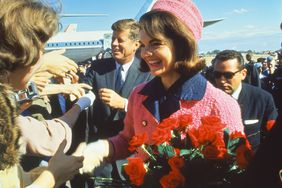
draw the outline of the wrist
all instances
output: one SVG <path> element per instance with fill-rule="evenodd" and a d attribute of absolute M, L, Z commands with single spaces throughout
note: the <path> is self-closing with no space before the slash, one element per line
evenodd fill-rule
<path fill-rule="evenodd" d="M 36 180 L 29 186 L 28 187 L 28 188 L 45 187 L 54 187 L 56 183 L 56 179 L 54 174 L 55 173 L 51 171 L 53 170 L 48 169 L 46 170 L 44 170 Z"/>

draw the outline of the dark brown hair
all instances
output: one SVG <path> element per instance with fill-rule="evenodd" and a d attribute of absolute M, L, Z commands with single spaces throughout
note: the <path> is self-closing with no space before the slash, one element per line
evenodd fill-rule
<path fill-rule="evenodd" d="M 197 44 L 190 30 L 175 16 L 169 12 L 157 10 L 152 11 L 148 12 L 141 17 L 139 23 L 140 21 L 141 30 L 143 30 L 152 38 L 157 38 L 158 40 L 158 35 L 162 35 L 169 41 L 171 41 L 175 50 L 175 56 L 176 60 L 175 65 L 175 69 L 182 75 L 188 76 L 196 73 L 200 71 L 205 65 L 204 60 L 198 58 Z M 141 63 L 141 71 L 149 71 L 149 68 L 143 60 Z"/>
<path fill-rule="evenodd" d="M 215 63 L 221 63 L 221 62 L 233 59 L 237 59 L 238 68 L 241 69 L 245 68 L 244 67 L 244 59 L 241 53 L 237 51 L 233 50 L 224 50 L 220 52 L 215 56 L 214 61 L 215 59 Z"/>
<path fill-rule="evenodd" d="M 15 118 L 17 115 L 15 101 L 13 97 L 13 95 L 8 86 L 1 84 L 0 85 L 0 139 L 0 170 L 5 170 L 3 169 L 9 168 L 15 165 L 15 164 L 19 162 L 19 148 L 18 141 L 20 136 L 20 132 L 18 126 L 16 125 Z"/>

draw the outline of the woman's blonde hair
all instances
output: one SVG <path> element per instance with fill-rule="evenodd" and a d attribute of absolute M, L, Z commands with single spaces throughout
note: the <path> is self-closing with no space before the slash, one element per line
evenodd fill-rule
<path fill-rule="evenodd" d="M 13 166 L 19 162 L 19 149 L 18 140 L 20 136 L 20 131 L 16 123 L 15 119 L 17 115 L 16 107 L 15 103 L 16 104 L 14 99 L 13 94 L 8 86 L 1 84 L 0 85 L 0 139 L 0 170 L 4 170 L 5 169 Z"/>
<path fill-rule="evenodd" d="M 43 51 L 44 46 L 47 41 L 58 29 L 59 24 L 58 21 L 58 15 L 55 9 L 48 5 L 40 1 L 34 0 L 0 0 L 0 31 L 1 35 L 0 40 L 0 74 L 4 71 L 10 71 L 19 66 L 30 66 L 35 64 L 38 62 L 40 55 L 40 51 Z"/>
<path fill-rule="evenodd" d="M 197 44 L 195 39 L 193 35 L 189 29 L 175 16 L 169 12 L 156 10 L 153 10 L 143 15 L 140 19 L 140 23 L 141 29 L 145 31 L 151 38 L 157 38 L 158 40 L 159 35 L 165 36 L 166 40 L 173 42 L 172 43 L 175 51 L 175 55 L 176 61 L 174 66 L 176 71 L 185 76 L 189 76 L 195 74 L 201 70 L 205 65 L 204 60 L 198 58 Z M 143 60 L 141 63 L 141 70 L 145 71 L 149 71 L 149 68 Z"/>

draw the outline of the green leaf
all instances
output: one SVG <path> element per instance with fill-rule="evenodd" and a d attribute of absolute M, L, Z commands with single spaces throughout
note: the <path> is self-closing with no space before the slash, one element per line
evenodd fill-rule
<path fill-rule="evenodd" d="M 192 160 L 196 158 L 204 158 L 204 156 L 201 152 L 201 151 L 197 149 L 193 149 L 195 150 L 192 150 L 192 154 L 190 156 L 190 160 Z"/>
<path fill-rule="evenodd" d="M 192 151 L 191 149 L 187 150 L 189 149 L 183 149 L 181 150 L 180 151 L 180 156 L 184 156 L 191 155 Z"/>
<path fill-rule="evenodd" d="M 171 157 L 176 155 L 176 154 L 173 147 L 170 145 L 168 145 L 164 143 L 165 144 L 161 144 L 157 147 L 158 153 L 159 151 L 160 156 L 163 156 L 167 158 L 167 157 Z"/>
<path fill-rule="evenodd" d="M 228 152 L 229 154 L 235 156 L 236 154 L 236 150 L 241 144 L 245 144 L 243 143 L 245 142 L 243 138 L 236 138 L 234 139 L 230 139 L 228 143 L 228 148 L 227 146 Z"/>
<path fill-rule="evenodd" d="M 157 146 L 158 153 L 161 155 L 159 156 L 164 156 L 165 152 L 165 144 L 164 143 Z"/>
<path fill-rule="evenodd" d="M 223 132 L 224 132 L 224 137 L 225 147 L 228 148 L 228 145 L 230 141 L 230 133 L 229 128 L 225 128 Z"/>
<path fill-rule="evenodd" d="M 169 146 L 166 147 L 165 150 L 166 148 L 166 153 L 169 158 L 175 156 L 176 154 L 173 147 L 169 145 Z"/>

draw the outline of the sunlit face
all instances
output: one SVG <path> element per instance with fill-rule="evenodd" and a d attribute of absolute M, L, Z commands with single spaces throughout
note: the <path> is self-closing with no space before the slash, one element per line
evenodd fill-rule
<path fill-rule="evenodd" d="M 9 73 L 9 84 L 14 88 L 12 89 L 19 90 L 25 89 L 27 88 L 27 84 L 30 80 L 34 73 L 39 69 L 41 65 L 40 60 L 43 53 L 41 51 L 40 54 L 40 58 L 38 62 L 34 65 L 32 66 L 22 67 L 18 67 L 14 70 Z"/>
<path fill-rule="evenodd" d="M 175 60 L 174 53 L 174 49 L 172 43 L 165 39 L 163 35 L 159 35 L 158 39 L 154 38 L 152 38 L 143 30 L 142 29 L 140 33 L 141 39 L 141 56 L 147 64 L 148 65 L 152 75 L 157 76 L 164 78 L 165 77 L 169 77 L 173 75 L 178 74 L 174 68 Z"/>
<path fill-rule="evenodd" d="M 130 29 L 123 31 L 115 31 L 113 32 L 111 45 L 112 49 L 112 53 L 113 57 L 118 63 L 123 64 L 130 62 L 133 58 L 137 49 L 138 49 L 140 45 L 139 41 L 136 41 L 130 38 Z"/>
<path fill-rule="evenodd" d="M 223 75 L 215 79 L 216 86 L 228 94 L 232 94 L 239 86 L 243 79 L 244 80 L 245 78 L 247 73 L 246 69 L 240 70 L 238 66 L 238 60 L 236 59 L 231 59 L 229 60 L 220 62 L 216 61 L 214 65 L 214 72 L 217 72 L 223 74 Z M 224 73 L 231 74 L 233 73 L 233 77 L 231 78 L 226 78 L 224 75 Z"/>

